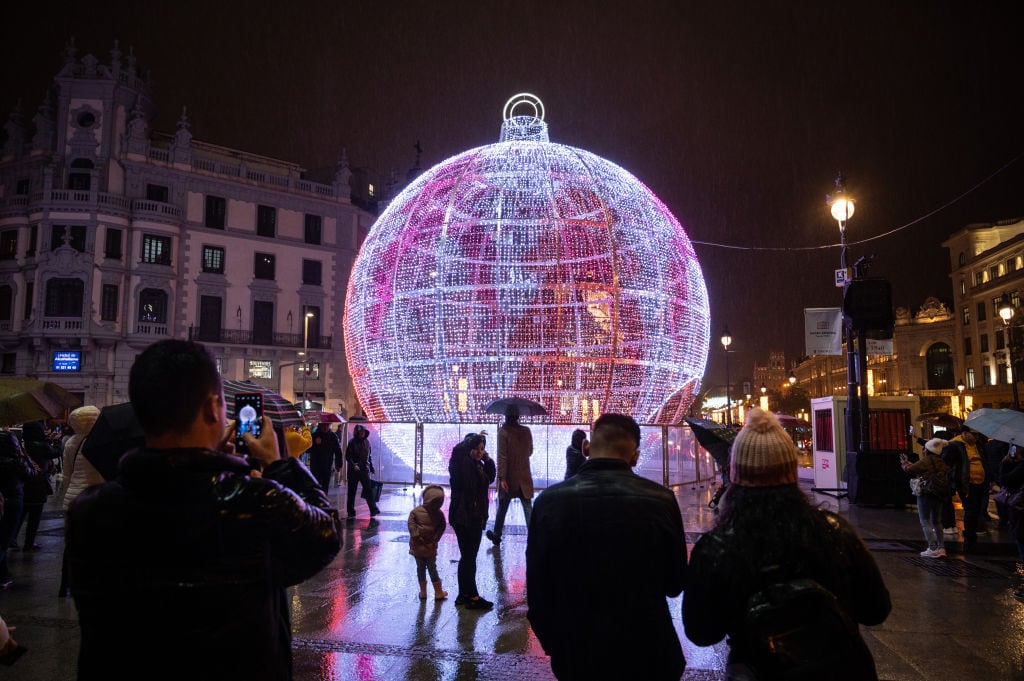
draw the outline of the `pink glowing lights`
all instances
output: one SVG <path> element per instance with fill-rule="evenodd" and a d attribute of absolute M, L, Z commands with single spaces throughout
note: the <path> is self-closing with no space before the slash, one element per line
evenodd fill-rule
<path fill-rule="evenodd" d="M 521 396 L 545 404 L 554 423 L 586 423 L 604 411 L 620 411 L 648 423 L 675 423 L 692 402 L 704 370 L 709 340 L 709 312 L 705 284 L 692 245 L 679 222 L 647 187 L 623 169 L 589 152 L 549 142 L 540 101 L 525 94 L 508 101 L 500 142 L 462 153 L 430 169 L 398 195 L 371 230 L 355 262 L 347 292 L 344 327 L 346 353 L 360 403 L 372 421 L 473 422 L 481 420 L 485 403 L 496 397 Z M 533 116 L 512 116 L 520 105 L 533 106 Z"/>

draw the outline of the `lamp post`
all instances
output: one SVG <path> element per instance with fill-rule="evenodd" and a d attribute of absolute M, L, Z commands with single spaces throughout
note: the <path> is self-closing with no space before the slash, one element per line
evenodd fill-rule
<path fill-rule="evenodd" d="M 727 328 L 725 328 L 720 339 L 724 349 L 725 353 L 726 392 L 727 401 L 726 408 L 726 426 L 732 426 L 731 411 L 731 398 L 730 389 L 729 366 L 729 346 L 732 342 L 732 338 Z"/>
<path fill-rule="evenodd" d="M 767 387 L 763 382 L 760 388 L 761 395 L 760 402 L 760 408 L 761 408 L 767 411 L 769 406 L 768 404 L 767 391 Z"/>
<path fill-rule="evenodd" d="M 309 374 L 308 342 L 309 320 L 315 316 L 313 312 L 309 311 L 304 314 L 304 336 L 303 365 L 302 388 L 303 412 L 308 409 L 308 404 L 306 396 L 306 381 Z"/>
<path fill-rule="evenodd" d="M 1006 335 L 1006 341 L 1007 359 L 1009 367 L 1009 377 L 1012 387 L 1013 407 L 1016 411 L 1020 409 L 1018 391 L 1013 362 L 1012 347 L 1012 336 L 1010 322 L 1015 313 L 1014 309 L 1005 295 L 1004 295 L 1000 304 L 998 312 L 1004 324 Z"/>
<path fill-rule="evenodd" d="M 827 201 L 831 214 L 838 224 L 840 232 L 841 254 L 841 266 L 843 273 L 843 307 L 842 316 L 846 347 L 847 363 L 847 403 L 845 425 L 846 447 L 847 451 L 861 451 L 860 425 L 862 416 L 858 396 L 858 375 L 856 363 L 856 353 L 853 341 L 853 320 L 846 314 L 845 300 L 851 281 L 851 272 L 848 264 L 847 245 L 847 223 L 854 213 L 855 203 L 846 193 L 843 175 L 841 173 L 835 180 L 835 192 L 827 196 Z"/>

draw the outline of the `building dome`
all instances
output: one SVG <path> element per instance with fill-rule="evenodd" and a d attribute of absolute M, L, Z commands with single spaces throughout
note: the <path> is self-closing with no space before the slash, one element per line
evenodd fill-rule
<path fill-rule="evenodd" d="M 382 421 L 479 422 L 490 399 L 515 396 L 544 404 L 553 423 L 584 423 L 609 410 L 629 414 L 642 423 L 678 421 L 693 399 L 704 371 L 709 341 L 709 311 L 705 284 L 692 245 L 680 223 L 645 185 L 620 167 L 587 151 L 549 142 L 541 102 L 530 95 L 517 95 L 507 103 L 500 142 L 461 153 L 431 168 L 400 193 L 372 227 L 355 262 L 347 292 L 344 320 L 345 348 L 357 395 L 369 419 Z M 513 115 L 520 106 L 533 107 L 533 115 Z"/>

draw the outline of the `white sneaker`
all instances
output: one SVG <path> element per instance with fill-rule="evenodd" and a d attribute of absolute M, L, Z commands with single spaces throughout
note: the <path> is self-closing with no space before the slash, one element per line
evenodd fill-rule
<path fill-rule="evenodd" d="M 943 528 L 943 535 L 954 536 L 958 536 L 958 530 L 955 526 L 950 528 Z"/>
<path fill-rule="evenodd" d="M 944 548 L 940 548 L 931 552 L 931 557 L 936 558 L 942 558 L 948 556 Z"/>
<path fill-rule="evenodd" d="M 923 557 L 933 557 L 934 553 L 932 549 L 927 549 L 923 551 L 918 554 Z"/>

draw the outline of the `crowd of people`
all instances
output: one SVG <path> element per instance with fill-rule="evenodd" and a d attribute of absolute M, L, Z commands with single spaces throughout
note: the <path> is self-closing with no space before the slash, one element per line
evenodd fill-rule
<path fill-rule="evenodd" d="M 699 646 L 730 640 L 727 678 L 733 680 L 787 678 L 877 679 L 874 664 L 858 626 L 882 623 L 892 609 L 889 593 L 871 554 L 846 519 L 813 506 L 797 484 L 797 452 L 773 413 L 753 408 L 731 447 L 727 488 L 717 508 L 715 524 L 688 553 L 682 517 L 674 492 L 635 473 L 641 449 L 641 427 L 628 415 L 609 413 L 570 435 L 564 479 L 537 494 L 531 472 L 532 432 L 511 404 L 496 434 L 496 458 L 488 452 L 486 433 L 469 432 L 452 450 L 448 465 L 450 499 L 440 485 L 427 485 L 407 521 L 419 599 L 447 600 L 437 560 L 439 542 L 450 525 L 459 549 L 454 605 L 469 612 L 495 606 L 477 589 L 477 561 L 484 536 L 500 551 L 509 504 L 518 499 L 525 518 L 528 619 L 558 679 L 680 679 L 686 663 L 667 600 L 685 591 L 681 615 L 687 637 Z M 81 452 L 101 411 L 92 405 L 73 410 L 59 440 L 40 423 L 24 423 L 20 436 L 0 429 L 0 589 L 10 588 L 9 550 L 35 550 L 42 510 L 52 494 L 62 494 L 66 533 L 59 597 L 73 597 L 81 631 L 78 678 L 131 678 L 150 659 L 163 659 L 160 676 L 291 678 L 290 621 L 285 589 L 322 571 L 343 548 L 342 519 L 328 498 L 333 474 L 347 467 L 347 486 L 337 489 L 350 520 L 356 517 L 356 494 L 361 489 L 371 518 L 381 512 L 373 491 L 375 470 L 369 428 L 357 424 L 346 444 L 326 423 L 279 436 L 266 416 L 260 436 L 244 433 L 248 457 L 235 453 L 235 423 L 228 418 L 217 364 L 201 344 L 170 339 L 148 347 L 131 368 L 128 393 L 146 443 L 121 457 L 116 477 L 106 480 Z M 1011 491 L 1024 487 L 1024 452 L 964 429 L 924 440 L 920 459 L 903 461 L 914 485 L 927 558 L 944 558 L 955 494 L 964 504 L 964 550 L 971 551 L 988 521 L 988 496 L 996 483 Z M 1021 511 L 998 500 L 999 521 L 1011 527 L 1024 561 Z M 0 618 L 0 657 L 25 653 Z M 226 658 L 218 652 L 245 645 L 247 656 Z M 497 513 L 488 529 L 491 489 L 497 492 Z"/>

